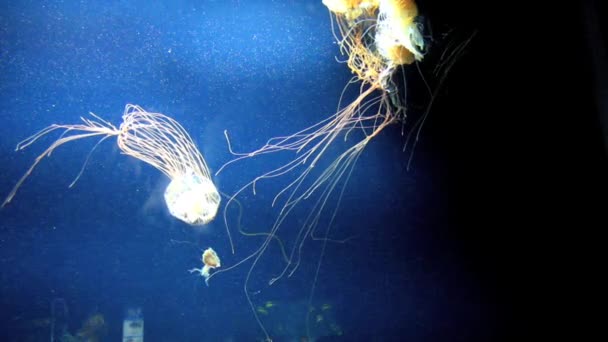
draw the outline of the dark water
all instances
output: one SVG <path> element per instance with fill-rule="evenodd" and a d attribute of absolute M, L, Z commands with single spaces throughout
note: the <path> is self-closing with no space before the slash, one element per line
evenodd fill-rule
<path fill-rule="evenodd" d="M 540 140 L 512 130 L 544 119 L 529 116 L 530 106 L 523 105 L 529 85 L 514 89 L 501 83 L 506 77 L 523 82 L 528 69 L 497 69 L 494 35 L 479 29 L 476 39 L 456 65 L 433 106 L 408 171 L 411 150 L 401 151 L 405 140 L 399 124 L 387 128 L 361 155 L 338 206 L 337 190 L 319 221 L 319 235 L 326 230 L 334 209 L 338 210 L 328 237 L 346 242 L 327 242 L 316 284 L 308 325 L 312 338 L 341 341 L 455 341 L 492 340 L 523 335 L 530 312 L 515 305 L 522 293 L 534 292 L 537 285 L 523 285 L 536 264 L 537 240 L 549 223 L 535 225 L 540 231 L 527 228 L 530 222 L 543 222 L 542 215 L 535 215 L 535 195 L 550 196 L 541 189 L 553 189 L 536 157 L 544 144 L 532 145 L 513 138 Z M 52 123 L 74 123 L 91 111 L 118 126 L 127 102 L 176 118 L 190 134 L 214 173 L 231 158 L 223 132 L 228 130 L 234 150 L 251 152 L 271 137 L 295 132 L 335 113 L 343 87 L 352 76 L 344 64 L 335 62 L 339 52 L 331 33 L 330 18 L 321 1 L 218 1 L 37 1 L 3 2 L 0 8 L 0 192 L 6 195 L 37 155 L 54 140 L 50 136 L 22 152 L 12 151 L 19 141 Z M 204 228 L 192 228 L 170 216 L 163 202 L 163 190 L 170 181 L 155 168 L 121 154 L 112 138 L 95 149 L 81 178 L 69 189 L 95 141 L 78 141 L 63 146 L 40 164 L 9 205 L 0 211 L 0 323 L 5 341 L 49 341 L 53 322 L 76 335 L 86 319 L 99 313 L 105 320 L 101 341 L 120 341 L 126 309 L 137 306 L 144 312 L 146 341 L 255 341 L 264 337 L 247 302 L 243 287 L 251 262 L 213 278 L 207 288 L 202 278 L 187 271 L 199 266 L 202 249 L 212 246 L 227 268 L 256 250 L 265 238 L 239 235 L 235 207 L 227 211 L 237 251 L 232 255 L 222 216 Z M 268 280 L 280 272 L 284 264 L 277 244 L 273 244 L 252 271 L 248 290 L 263 323 L 275 341 L 297 341 L 306 334 L 306 309 L 324 243 L 308 239 L 303 247 L 300 266 L 293 276 L 268 286 Z M 294 177 L 260 181 L 255 197 L 249 189 L 238 198 L 243 205 L 242 229 L 251 232 L 269 231 L 279 211 L 270 205 L 274 195 Z M 473 7 L 443 6 L 427 1 L 421 5 L 439 37 L 453 29 L 460 43 L 488 20 L 469 11 Z M 221 191 L 232 194 L 255 177 L 288 161 L 294 154 L 284 153 L 235 163 L 213 179 Z M 315 200 L 309 199 L 292 212 L 278 234 L 290 249 Z M 430 100 L 415 70 L 412 91 L 412 118 L 420 117 Z M 345 145 L 341 142 L 327 152 L 327 163 L 337 156 Z M 605 167 L 605 155 L 601 151 L 591 174 Z M 517 162 L 522 156 L 531 157 L 532 163 Z M 438 50 L 447 46 L 437 38 Z M 598 150 L 584 149 L 590 156 Z M 529 214 L 537 220 L 522 220 Z"/>

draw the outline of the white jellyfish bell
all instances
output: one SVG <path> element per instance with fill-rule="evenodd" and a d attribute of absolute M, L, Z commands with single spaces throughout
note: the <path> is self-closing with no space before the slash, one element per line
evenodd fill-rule
<path fill-rule="evenodd" d="M 148 163 L 162 172 L 171 179 L 164 196 L 169 212 L 177 218 L 191 225 L 200 225 L 210 223 L 217 214 L 221 199 L 218 191 L 211 179 L 210 171 L 204 159 L 185 129 L 175 120 L 163 114 L 147 112 L 139 106 L 128 104 L 125 109 L 122 123 L 119 128 L 91 113 L 93 119 L 81 118 L 84 123 L 71 125 L 54 124 L 49 126 L 18 144 L 17 151 L 26 148 L 42 137 L 56 130 L 63 130 L 62 135 L 41 154 L 18 182 L 2 204 L 2 208 L 11 201 L 19 188 L 44 156 L 49 156 L 58 147 L 70 141 L 91 137 L 101 137 L 100 142 L 111 137 L 116 137 L 118 146 L 123 153 Z"/>

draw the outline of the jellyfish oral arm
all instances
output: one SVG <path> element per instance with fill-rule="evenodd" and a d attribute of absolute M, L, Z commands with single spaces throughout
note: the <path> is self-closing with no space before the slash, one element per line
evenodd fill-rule
<path fill-rule="evenodd" d="M 193 273 L 198 272 L 201 276 L 205 278 L 205 282 L 207 286 L 209 286 L 208 279 L 209 281 L 210 274 L 209 272 L 211 268 L 207 265 L 206 264 L 203 268 L 197 269 L 199 268 L 194 268 L 188 271 L 191 273 Z"/>
<path fill-rule="evenodd" d="M 203 268 L 192 268 L 194 269 L 190 269 L 189 272 L 192 273 L 199 272 L 202 277 L 204 272 Z"/>

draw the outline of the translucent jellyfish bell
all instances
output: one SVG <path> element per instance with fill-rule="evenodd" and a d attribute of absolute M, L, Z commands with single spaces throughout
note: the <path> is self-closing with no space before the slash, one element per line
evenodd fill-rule
<path fill-rule="evenodd" d="M 176 121 L 162 114 L 145 112 L 140 106 L 127 105 L 120 129 L 125 133 L 118 136 L 119 147 L 126 153 L 155 166 L 170 178 L 171 182 L 165 191 L 165 200 L 171 214 L 177 218 L 191 225 L 207 224 L 215 218 L 220 204 L 220 196 L 211 179 L 210 171 L 204 159 L 183 127 Z"/>
<path fill-rule="evenodd" d="M 165 201 L 171 214 L 175 217 L 191 225 L 197 225 L 206 224 L 213 220 L 217 213 L 220 202 L 220 196 L 215 186 L 210 179 L 200 176 L 194 173 L 190 173 L 184 175 L 178 176 L 172 180 L 166 189 L 164 195 Z"/>
<path fill-rule="evenodd" d="M 165 192 L 165 200 L 171 215 L 191 225 L 207 224 L 215 218 L 220 204 L 220 195 L 212 181 L 208 166 L 185 129 L 176 121 L 164 114 L 147 112 L 139 106 L 128 104 L 125 109 L 122 123 L 118 129 L 110 123 L 91 113 L 94 119 L 81 118 L 84 123 L 71 125 L 53 124 L 18 144 L 17 151 L 26 148 L 42 137 L 56 130 L 63 130 L 63 134 L 41 154 L 15 186 L 2 205 L 3 206 L 10 202 L 19 188 L 43 157 L 48 156 L 58 147 L 70 141 L 91 137 L 101 137 L 100 141 L 116 136 L 118 146 L 122 152 L 150 164 L 169 177 L 171 181 Z"/>

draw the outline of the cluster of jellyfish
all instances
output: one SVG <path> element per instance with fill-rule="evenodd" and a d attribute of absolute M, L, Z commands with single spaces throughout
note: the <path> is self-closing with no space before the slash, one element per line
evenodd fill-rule
<path fill-rule="evenodd" d="M 276 195 L 272 205 L 282 202 L 279 216 L 269 229 L 262 244 L 250 254 L 229 267 L 212 271 L 221 266 L 218 254 L 211 248 L 206 249 L 202 256 L 203 267 L 191 269 L 190 273 L 198 273 L 208 282 L 214 276 L 248 262 L 250 266 L 244 284 L 245 294 L 255 317 L 267 340 L 272 340 L 250 298 L 249 281 L 254 268 L 272 241 L 278 241 L 283 251 L 284 270 L 268 282 L 270 286 L 285 275 L 291 275 L 299 267 L 301 250 L 305 240 L 310 237 L 319 221 L 319 217 L 340 179 L 350 176 L 353 166 L 366 145 L 387 126 L 402 121 L 406 116 L 405 96 L 393 77 L 398 69 L 423 59 L 426 49 L 421 25 L 418 21 L 418 10 L 414 0 L 322 0 L 332 15 L 332 30 L 347 65 L 354 75 L 349 85 L 358 84 L 360 94 L 353 101 L 319 123 L 286 136 L 269 139 L 260 149 L 246 153 L 235 153 L 225 132 L 230 152 L 236 157 L 219 169 L 218 173 L 228 166 L 241 160 L 276 152 L 293 151 L 295 157 L 280 167 L 263 173 L 229 197 L 226 207 L 244 190 L 251 186 L 254 192 L 256 181 L 296 173 L 296 179 Z M 221 199 L 220 193 L 213 182 L 209 167 L 185 129 L 177 122 L 164 114 L 151 113 L 136 105 L 127 104 L 119 128 L 92 113 L 90 118 L 82 118 L 80 124 L 53 124 L 18 144 L 17 150 L 24 149 L 52 132 L 62 131 L 62 135 L 42 153 L 17 183 L 4 201 L 2 207 L 10 203 L 19 189 L 41 160 L 63 144 L 77 140 L 97 137 L 100 142 L 115 137 L 120 150 L 125 154 L 145 162 L 159 170 L 171 180 L 164 193 L 165 202 L 171 215 L 191 225 L 205 225 L 217 216 Z M 284 250 L 277 232 L 293 208 L 314 193 L 320 196 L 288 253 Z M 353 143 L 315 178 L 311 171 L 333 142 L 340 136 L 348 136 L 352 130 L 360 130 L 363 134 L 361 139 Z M 227 234 L 234 254 L 234 245 L 228 229 Z"/>
<path fill-rule="evenodd" d="M 269 279 L 269 286 L 285 276 L 290 277 L 299 267 L 305 242 L 310 239 L 323 241 L 309 297 L 311 307 L 322 258 L 329 240 L 329 235 L 343 192 L 339 191 L 337 201 L 329 201 L 339 184 L 346 184 L 357 160 L 369 142 L 388 126 L 405 120 L 407 108 L 404 84 L 398 84 L 396 74 L 404 75 L 403 68 L 423 59 L 427 50 L 416 3 L 412 0 L 322 0 L 332 16 L 332 32 L 345 62 L 353 76 L 346 86 L 358 85 L 358 97 L 318 123 L 289 135 L 269 139 L 264 146 L 252 152 L 240 153 L 233 150 L 226 130 L 225 134 L 230 151 L 236 157 L 219 169 L 218 173 L 231 164 L 257 156 L 292 151 L 295 156 L 279 167 L 263 173 L 241 188 L 227 202 L 226 207 L 243 191 L 250 187 L 256 192 L 256 182 L 295 173 L 295 179 L 275 195 L 272 205 L 280 207 L 278 216 L 259 248 L 236 264 L 215 272 L 212 277 L 250 260 L 250 267 L 244 283 L 244 291 L 258 324 L 269 341 L 270 336 L 256 310 L 250 295 L 249 281 L 254 269 L 272 242 L 277 241 L 282 252 L 284 265 L 281 272 Z M 311 199 L 314 194 L 316 199 L 294 238 L 290 237 L 291 250 L 286 252 L 278 233 L 292 211 L 305 200 Z M 314 173 L 315 167 L 325 157 L 330 146 L 339 138 L 347 139 L 355 129 L 363 134 L 360 139 L 355 138 L 327 167 Z M 324 234 L 316 236 L 321 215 L 329 202 L 335 205 Z M 310 317 L 306 317 L 306 333 L 310 338 Z"/>

